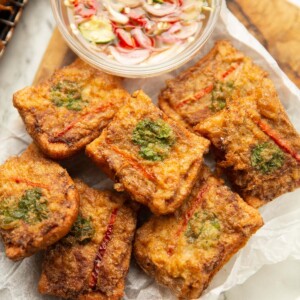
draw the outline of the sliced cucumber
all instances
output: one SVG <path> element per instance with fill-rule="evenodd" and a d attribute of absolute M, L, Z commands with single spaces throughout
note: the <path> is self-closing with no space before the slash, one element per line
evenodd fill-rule
<path fill-rule="evenodd" d="M 90 42 L 102 44 L 108 43 L 116 38 L 116 36 L 114 35 L 112 27 L 109 20 L 97 18 L 94 18 L 90 20 L 82 23 L 78 27 L 83 37 Z"/>

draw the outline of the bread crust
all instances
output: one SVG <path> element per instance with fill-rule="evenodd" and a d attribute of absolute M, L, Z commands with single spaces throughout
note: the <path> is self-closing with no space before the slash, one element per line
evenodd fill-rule
<path fill-rule="evenodd" d="M 178 208 L 189 194 L 192 187 L 197 177 L 203 161 L 203 154 L 207 152 L 209 143 L 206 139 L 193 134 L 166 116 L 152 103 L 150 98 L 141 91 L 136 91 L 131 98 L 119 111 L 113 120 L 103 132 L 100 137 L 86 147 L 86 153 L 94 162 L 116 182 L 115 187 L 120 190 L 124 190 L 130 194 L 133 200 L 148 206 L 154 214 L 165 214 L 173 212 Z M 145 120 L 161 120 L 170 126 L 176 137 L 176 141 L 170 149 L 167 157 L 161 161 L 152 161 L 144 159 L 140 154 L 140 147 L 133 143 L 132 139 L 134 130 L 139 122 Z"/>
<path fill-rule="evenodd" d="M 102 130 L 112 118 L 115 113 L 129 96 L 127 92 L 121 88 L 121 83 L 119 78 L 106 74 L 91 67 L 78 58 L 74 63 L 57 71 L 47 80 L 33 87 L 27 87 L 15 93 L 13 97 L 13 104 L 18 110 L 26 126 L 27 131 L 32 137 L 43 152 L 48 156 L 54 159 L 61 159 L 66 158 L 78 152 L 94 139 L 99 136 Z"/>
<path fill-rule="evenodd" d="M 227 109 L 206 120 L 194 128 L 199 133 L 209 138 L 217 150 L 218 164 L 219 168 L 227 174 L 236 189 L 249 204 L 255 207 L 259 207 L 279 196 L 300 187 L 300 137 L 290 121 L 278 97 L 275 89 L 272 83 L 269 79 L 264 79 L 253 95 L 237 99 L 228 105 Z M 262 153 L 264 151 L 265 166 L 259 165 L 263 157 Z"/>
<path fill-rule="evenodd" d="M 19 157 L 13 157 L 7 160 L 0 168 L 0 233 L 4 242 L 7 257 L 13 260 L 18 260 L 31 255 L 40 250 L 46 248 L 56 242 L 68 233 L 78 213 L 79 197 L 77 190 L 72 180 L 65 169 L 56 163 L 46 159 L 34 144 L 31 144 L 26 151 L 22 153 Z M 24 212 L 24 207 L 22 207 L 23 211 L 20 211 L 20 200 L 25 198 L 27 193 L 33 192 L 41 195 L 40 200 L 35 203 L 41 211 L 41 203 L 46 206 L 44 211 L 45 217 L 41 217 L 37 220 L 33 219 L 32 202 L 30 208 L 29 213 L 23 216 L 19 214 Z M 17 218 L 12 220 L 10 216 L 14 216 Z"/>
<path fill-rule="evenodd" d="M 65 298 L 65 299 L 92 300 L 101 300 L 107 299 L 112 300 L 121 299 L 124 293 L 125 279 L 128 271 L 131 254 L 132 242 L 135 230 L 136 222 L 136 210 L 124 203 L 129 199 L 125 195 L 114 192 L 96 190 L 89 187 L 80 180 L 76 180 L 76 186 L 80 195 L 80 206 L 79 213 L 81 217 L 88 221 L 94 233 L 84 242 L 71 240 L 69 235 L 46 251 L 43 263 L 42 274 L 39 283 L 39 291 L 43 294 L 47 294 Z"/>
<path fill-rule="evenodd" d="M 193 126 L 213 115 L 219 110 L 223 109 L 233 98 L 249 95 L 260 81 L 267 76 L 266 72 L 252 62 L 252 60 L 233 47 L 229 41 L 222 40 L 217 42 L 208 54 L 201 59 L 193 66 L 188 69 L 175 78 L 168 81 L 165 89 L 160 92 L 159 99 L 159 107 L 170 117 L 184 125 L 191 130 Z"/>
<path fill-rule="evenodd" d="M 238 251 L 242 248 L 250 237 L 264 224 L 257 210 L 248 205 L 236 194 L 223 184 L 221 180 L 212 176 L 208 170 L 204 169 L 201 179 L 197 182 L 190 197 L 174 215 L 167 216 L 151 217 L 137 232 L 134 245 L 134 254 L 138 263 L 147 274 L 155 278 L 158 283 L 168 286 L 179 299 L 195 299 L 200 296 L 218 270 Z"/>

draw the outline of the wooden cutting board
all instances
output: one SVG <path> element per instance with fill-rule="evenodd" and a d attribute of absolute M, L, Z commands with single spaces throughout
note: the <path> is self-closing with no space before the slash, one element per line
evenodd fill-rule
<path fill-rule="evenodd" d="M 247 28 L 265 47 L 277 61 L 281 67 L 293 82 L 300 88 L 300 9 L 284 0 L 227 0 L 227 5 L 237 17 Z M 76 57 L 63 40 L 57 28 L 56 27 L 53 34 L 36 75 L 34 82 L 35 83 L 48 77 L 52 74 L 54 70 L 68 64 Z"/>
<path fill-rule="evenodd" d="M 262 44 L 276 60 L 282 69 L 295 84 L 300 88 L 300 8 L 290 3 L 286 0 L 227 0 L 227 4 L 229 8 L 233 13 L 245 26 Z"/>

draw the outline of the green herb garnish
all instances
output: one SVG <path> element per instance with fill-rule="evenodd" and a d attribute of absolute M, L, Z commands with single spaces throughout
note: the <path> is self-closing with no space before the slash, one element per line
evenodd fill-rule
<path fill-rule="evenodd" d="M 277 146 L 273 143 L 268 142 L 264 142 L 264 143 L 256 145 L 252 150 L 251 153 L 251 164 L 254 168 L 258 170 L 264 174 L 267 174 L 280 168 L 281 168 L 284 162 L 284 154 L 282 150 Z"/>
<path fill-rule="evenodd" d="M 224 82 L 215 82 L 213 90 L 211 94 L 211 103 L 210 107 L 211 111 L 216 112 L 217 112 L 225 108 L 226 104 L 226 98 L 230 96 L 234 87 L 234 82 L 232 81 L 231 81 Z"/>
<path fill-rule="evenodd" d="M 212 95 L 210 108 L 213 112 L 217 112 L 225 108 L 226 104 L 226 99 L 222 97 L 216 97 L 213 92 Z"/>
<path fill-rule="evenodd" d="M 55 105 L 59 107 L 65 107 L 70 110 L 79 111 L 83 109 L 87 104 L 87 102 L 82 100 L 81 91 L 82 87 L 79 83 L 71 81 L 66 80 L 62 80 L 64 81 L 61 81 L 51 88 L 50 93 L 50 98 L 51 100 L 54 104 Z"/>
<path fill-rule="evenodd" d="M 195 213 L 191 219 L 189 220 L 185 234 L 188 243 L 196 243 L 202 248 L 206 249 L 216 244 L 220 236 L 221 228 L 220 222 L 215 214 L 207 211 L 200 211 Z"/>
<path fill-rule="evenodd" d="M 170 125 L 165 122 L 161 119 L 154 121 L 148 119 L 144 119 L 138 123 L 133 132 L 132 140 L 134 144 L 139 145 L 140 147 L 139 155 L 143 158 L 147 160 L 154 161 L 161 161 L 165 159 L 169 154 L 171 148 L 174 144 L 176 140 L 176 137 Z"/>
<path fill-rule="evenodd" d="M 48 213 L 49 213 L 47 205 L 48 204 L 47 200 L 42 197 L 42 192 L 40 188 L 33 188 L 35 189 L 26 190 L 19 201 L 17 201 L 13 198 L 8 198 L 1 201 L 0 206 L 0 228 L 5 229 L 9 229 L 13 228 L 17 226 L 19 222 L 17 221 L 22 220 L 28 224 L 34 224 L 48 218 Z"/>
<path fill-rule="evenodd" d="M 92 239 L 93 236 L 95 231 L 94 230 L 91 217 L 87 219 L 88 218 L 84 218 L 80 213 L 67 236 L 64 239 L 64 243 L 72 245 L 76 243 L 84 244 L 88 242 Z"/>

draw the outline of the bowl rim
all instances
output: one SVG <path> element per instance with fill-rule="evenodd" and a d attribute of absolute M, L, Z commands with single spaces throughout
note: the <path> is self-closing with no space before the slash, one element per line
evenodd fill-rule
<path fill-rule="evenodd" d="M 222 4 L 223 0 L 211 0 L 214 8 L 208 19 L 203 31 L 198 38 L 176 55 L 171 57 L 171 58 L 155 64 L 143 65 L 124 65 L 110 60 L 106 60 L 89 51 L 81 42 L 69 33 L 61 17 L 61 6 L 64 5 L 64 1 L 58 0 L 51 0 L 51 8 L 59 30 L 67 44 L 80 58 L 96 68 L 102 70 L 107 73 L 128 78 L 149 77 L 157 76 L 169 72 L 178 68 L 192 59 L 197 54 L 207 41 L 211 35 L 215 27 L 220 14 Z"/>

